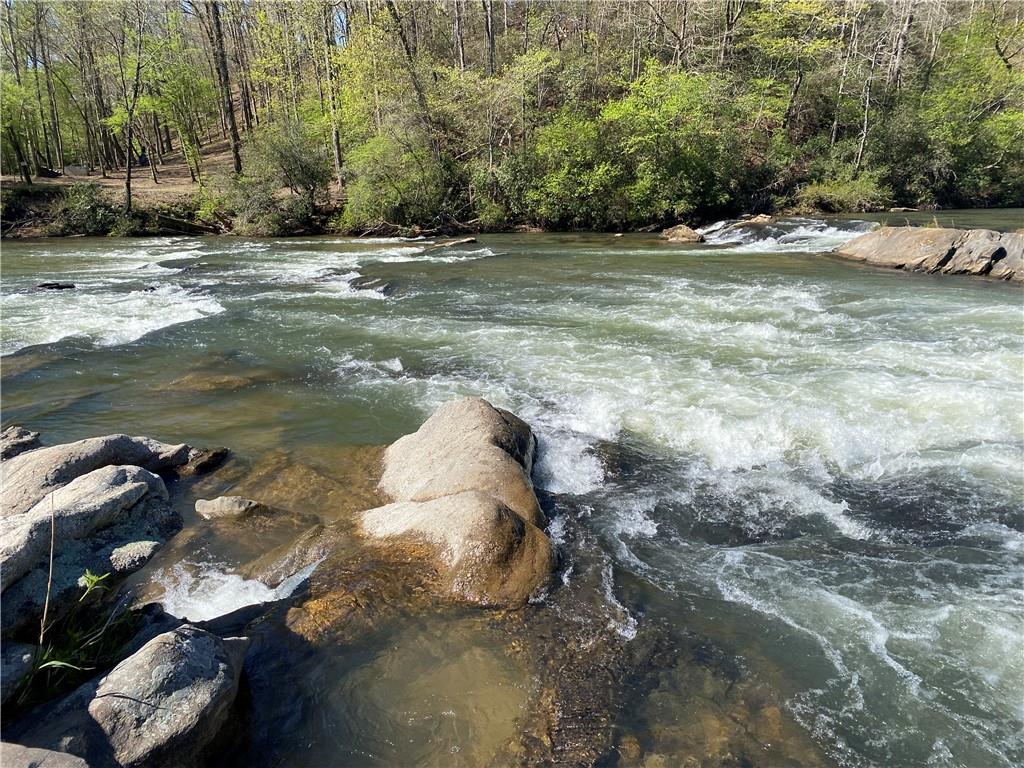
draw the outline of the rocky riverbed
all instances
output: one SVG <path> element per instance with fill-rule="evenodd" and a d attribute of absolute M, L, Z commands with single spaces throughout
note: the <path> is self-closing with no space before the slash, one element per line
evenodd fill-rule
<path fill-rule="evenodd" d="M 324 525 L 317 521 L 247 568 L 250 577 L 280 589 L 274 599 L 201 621 L 175 616 L 119 581 L 143 565 L 182 526 L 167 491 L 217 469 L 219 453 L 120 434 L 49 447 L 17 426 L 5 430 L 2 551 L 4 622 L 5 764 L 99 767 L 270 765 L 295 745 L 278 738 L 274 724 L 287 719 L 293 665 L 308 663 L 312 649 L 357 647 L 360 639 L 405 622 L 451 613 L 454 630 L 485 644 L 519 670 L 521 694 L 513 727 L 476 756 L 493 765 L 633 765 L 646 754 L 643 744 L 619 721 L 639 692 L 657 692 L 663 675 L 701 676 L 709 707 L 699 722 L 663 735 L 667 754 L 651 751 L 643 765 L 666 766 L 680 747 L 732 760 L 768 752 L 804 765 L 828 763 L 767 695 L 735 668 L 719 668 L 714 649 L 662 626 L 641 627 L 624 608 L 608 613 L 609 567 L 582 531 L 560 531 L 562 555 L 573 549 L 574 577 L 545 531 L 549 522 L 530 480 L 538 442 L 525 421 L 480 399 L 447 402 L 417 431 L 388 447 L 372 480 L 382 504 Z M 135 632 L 93 677 L 52 700 L 41 701 L 42 680 L 69 613 L 75 609 L 85 573 L 107 574 L 108 597 L 87 607 L 98 618 L 132 601 Z M 295 522 L 279 499 L 227 495 L 195 502 L 199 517 L 249 533 Z M 47 630 L 40 645 L 36 636 L 45 611 Z"/>

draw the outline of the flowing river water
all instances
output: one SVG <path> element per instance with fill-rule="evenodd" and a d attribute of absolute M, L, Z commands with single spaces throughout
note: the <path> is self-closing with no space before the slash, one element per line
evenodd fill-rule
<path fill-rule="evenodd" d="M 232 449 L 244 470 L 276 481 L 288 466 L 345 483 L 365 472 L 377 447 L 415 429 L 438 404 L 460 395 L 480 395 L 528 420 L 540 437 L 535 479 L 563 560 L 548 602 L 596 562 L 607 626 L 627 648 L 656 625 L 689 649 L 684 663 L 662 668 L 616 719 L 620 766 L 787 765 L 1006 767 L 1024 764 L 1024 304 L 1020 287 L 980 279 L 896 273 L 845 262 L 822 253 L 869 227 L 865 221 L 794 220 L 680 247 L 647 235 L 492 235 L 462 249 L 430 248 L 433 242 L 329 237 L 255 240 L 227 238 L 74 239 L 3 244 L 3 421 L 36 429 L 51 443 L 117 431 Z M 484 765 L 520 726 L 532 684 L 527 673 L 480 629 L 460 634 L 441 616 L 408 621 L 399 633 L 350 654 L 326 646 L 293 667 L 272 720 L 280 751 L 273 765 Z M 247 577 L 238 566 L 287 539 L 268 534 L 208 536 L 192 514 L 183 534 L 142 573 L 172 613 L 199 620 L 289 593 L 292 581 L 273 589 Z M 299 480 L 292 511 L 329 520 L 364 503 L 359 490 L 333 508 Z M 957 224 L 1018 227 L 1024 212 L 954 214 Z M 751 734 L 761 750 L 738 753 L 722 722 Z M 42 280 L 73 281 L 74 290 L 35 290 Z M 774 739 L 806 739 L 806 750 L 780 748 Z M 691 674 L 701 661 L 716 673 Z M 380 279 L 357 289 L 355 277 Z"/>

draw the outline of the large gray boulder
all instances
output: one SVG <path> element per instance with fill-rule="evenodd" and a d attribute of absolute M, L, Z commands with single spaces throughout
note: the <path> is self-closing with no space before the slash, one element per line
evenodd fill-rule
<path fill-rule="evenodd" d="M 147 494 L 166 500 L 168 495 L 165 485 L 157 475 L 135 466 L 106 466 L 83 475 L 47 495 L 26 512 L 0 518 L 0 589 L 5 589 L 34 568 L 47 567 L 51 540 L 51 523 L 61 548 L 71 540 L 79 540 L 114 523 Z"/>
<path fill-rule="evenodd" d="M 50 492 L 89 472 L 108 465 L 135 465 L 155 472 L 183 465 L 188 462 L 191 449 L 186 445 L 169 445 L 144 437 L 132 437 L 125 435 L 108 435 L 35 450 L 15 456 L 4 463 L 4 483 L 0 495 L 0 514 L 6 516 L 22 514 L 30 509 Z"/>
<path fill-rule="evenodd" d="M 171 768 L 201 764 L 206 750 L 228 720 L 236 696 L 248 641 L 245 637 L 224 639 L 189 624 L 157 636 L 103 677 L 85 684 L 60 701 L 36 711 L 9 730 L 8 737 L 24 745 L 70 753 L 86 760 L 91 768 Z"/>
<path fill-rule="evenodd" d="M 1024 236 L 1014 233 L 1002 233 L 990 230 L 965 230 L 948 228 L 898 227 L 883 227 L 853 239 L 835 250 L 836 255 L 874 265 L 913 271 L 949 274 L 985 275 L 1007 280 L 1024 281 Z"/>
<path fill-rule="evenodd" d="M 89 764 L 80 758 L 70 754 L 37 748 L 25 747 L 18 744 L 3 742 L 0 746 L 0 764 L 5 768 L 90 768 Z"/>
<path fill-rule="evenodd" d="M 554 563 L 550 542 L 539 527 L 543 518 L 529 477 L 537 443 L 528 425 L 509 412 L 497 409 L 480 398 L 468 398 L 443 404 L 416 432 L 397 441 L 386 450 L 380 490 L 395 502 L 362 513 L 361 528 L 367 536 L 396 543 L 428 558 L 438 573 L 445 592 L 456 599 L 487 606 L 515 607 L 522 604 L 546 583 Z"/>
<path fill-rule="evenodd" d="M 49 618 L 57 619 L 78 600 L 82 586 L 81 579 L 86 570 L 98 575 L 111 574 L 108 585 L 141 567 L 164 542 L 181 528 L 181 517 L 168 503 L 168 492 L 161 478 L 147 470 L 134 466 L 106 466 L 85 474 L 54 490 L 24 513 L 0 518 L 0 584 L 4 609 L 0 617 L 0 630 L 6 637 L 39 620 L 49 590 Z M 50 575 L 51 524 L 53 533 L 53 569 Z"/>

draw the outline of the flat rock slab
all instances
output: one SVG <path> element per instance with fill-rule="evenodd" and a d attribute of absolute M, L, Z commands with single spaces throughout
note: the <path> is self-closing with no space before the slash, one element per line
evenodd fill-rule
<path fill-rule="evenodd" d="M 947 228 L 905 227 L 883 227 L 853 239 L 835 250 L 836 255 L 878 266 L 931 273 L 976 275 L 1020 282 L 1024 282 L 1024 236 L 1016 233 L 1002 233 L 985 229 L 967 230 Z"/>

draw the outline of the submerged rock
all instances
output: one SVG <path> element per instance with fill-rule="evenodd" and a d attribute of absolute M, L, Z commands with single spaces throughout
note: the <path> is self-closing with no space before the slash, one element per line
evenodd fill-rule
<path fill-rule="evenodd" d="M 40 283 L 36 286 L 38 289 L 49 290 L 66 290 L 76 288 L 75 284 L 67 282 L 62 282 L 52 281 L 50 282 L 44 282 Z"/>
<path fill-rule="evenodd" d="M 247 517 L 251 515 L 266 514 L 272 511 L 269 507 L 259 502 L 239 496 L 223 496 L 209 500 L 198 499 L 195 504 L 196 513 L 205 519 L 234 519 Z"/>
<path fill-rule="evenodd" d="M 10 736 L 22 744 L 67 752 L 85 759 L 92 768 L 115 766 L 122 768 L 202 765 L 204 752 L 225 725 L 237 693 L 248 639 L 242 638 L 222 639 L 197 627 L 186 625 L 157 636 L 103 677 L 87 683 L 54 704 L 38 709 L 12 728 Z"/>
<path fill-rule="evenodd" d="M 0 435 L 0 460 L 6 460 L 25 452 L 41 447 L 38 432 L 32 432 L 20 426 L 13 425 L 4 429 Z"/>
<path fill-rule="evenodd" d="M 1024 281 L 1024 236 L 981 229 L 969 230 L 945 228 L 898 227 L 883 227 L 872 232 L 862 235 L 839 247 L 834 252 L 839 256 L 878 266 L 885 266 L 908 271 L 921 271 L 931 273 L 985 275 L 1007 280 Z"/>
<path fill-rule="evenodd" d="M 382 278 L 373 276 L 359 276 L 348 280 L 348 285 L 355 290 L 370 290 L 375 291 L 384 296 L 392 296 L 397 290 L 397 286 L 393 283 Z"/>
<path fill-rule="evenodd" d="M 444 404 L 414 433 L 399 439 L 386 450 L 380 490 L 396 502 L 361 514 L 363 532 L 373 538 L 424 546 L 448 593 L 458 599 L 482 605 L 513 606 L 521 605 L 548 580 L 554 561 L 550 543 L 538 526 L 543 519 L 530 478 L 536 441 L 528 425 L 509 412 L 497 409 L 480 398 L 469 398 Z"/>
<path fill-rule="evenodd" d="M 665 229 L 660 233 L 662 238 L 674 243 L 691 242 L 704 242 L 705 237 L 688 226 L 680 224 L 673 227 Z"/>

